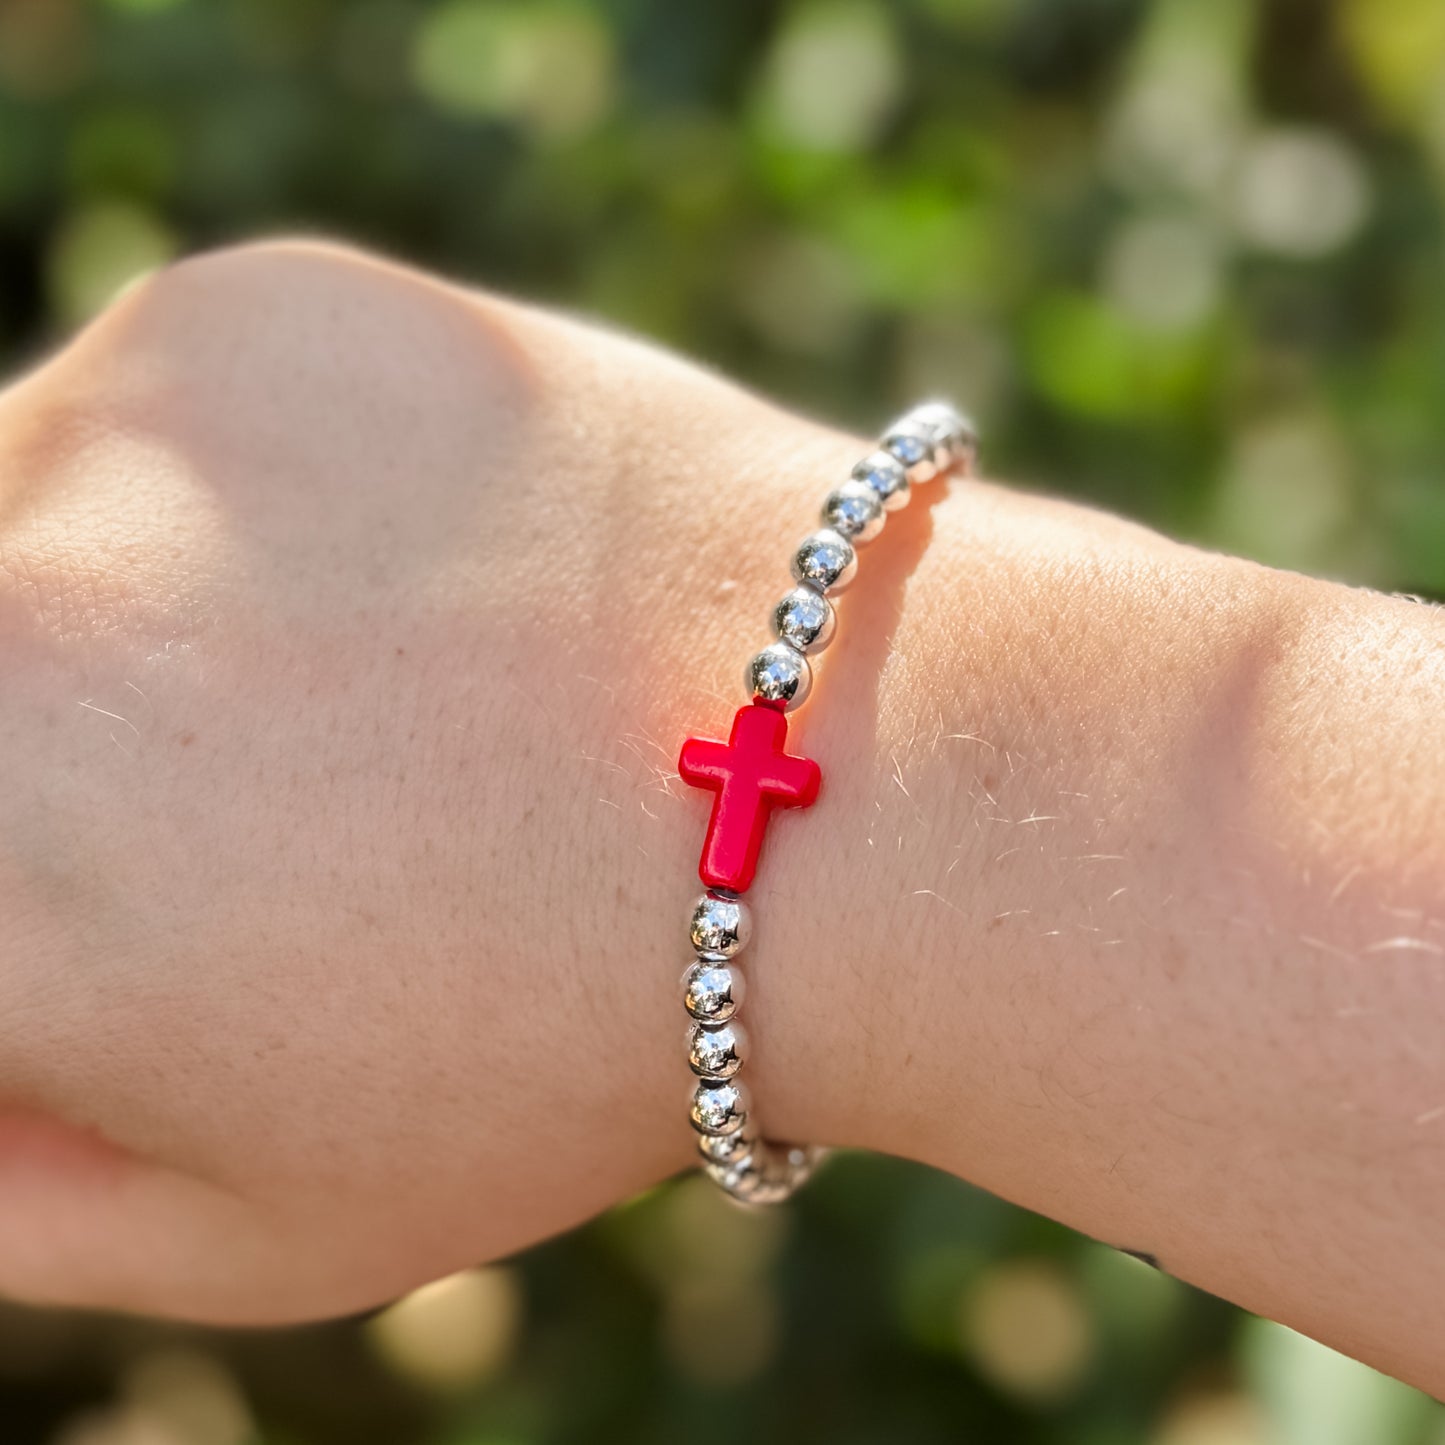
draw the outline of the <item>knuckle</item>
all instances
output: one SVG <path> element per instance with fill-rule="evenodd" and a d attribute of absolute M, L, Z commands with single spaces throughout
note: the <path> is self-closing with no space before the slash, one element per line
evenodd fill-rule
<path fill-rule="evenodd" d="M 514 309 L 350 246 L 307 240 L 276 240 L 251 243 L 182 260 L 122 301 L 110 327 L 116 371 L 146 378 L 146 392 L 135 399 L 166 432 L 177 433 L 207 456 L 266 463 L 302 461 L 302 472 L 325 472 L 336 455 L 399 464 L 404 449 L 425 447 L 430 436 L 481 444 L 486 423 L 527 414 L 534 387 Z"/>

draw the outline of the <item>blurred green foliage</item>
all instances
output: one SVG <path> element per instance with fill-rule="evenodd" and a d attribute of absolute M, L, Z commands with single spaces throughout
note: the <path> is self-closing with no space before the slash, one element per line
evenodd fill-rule
<path fill-rule="evenodd" d="M 1445 5 L 1436 0 L 817 0 L 689 5 L 673 0 L 0 0 L 0 348 L 11 370 L 92 313 L 131 278 L 181 252 L 283 228 L 338 234 L 468 278 L 604 315 L 864 432 L 921 391 L 951 394 L 979 412 L 997 473 L 1084 495 L 1204 542 L 1385 587 L 1445 594 L 1445 249 Z M 515 1262 L 439 1284 L 373 1320 L 246 1337 L 16 1310 L 0 1313 L 0 1440 L 6 1445 L 546 1445 L 669 1444 L 726 1429 L 757 1444 L 916 1445 L 957 1440 L 1077 1445 L 1445 1445 L 1445 1416 L 1421 1396 L 956 1182 L 894 1161 L 843 1158 L 788 1212 L 744 1216 L 690 1181 L 668 1187 Z M 690 1240 L 724 1230 L 729 1248 L 700 1263 Z"/>

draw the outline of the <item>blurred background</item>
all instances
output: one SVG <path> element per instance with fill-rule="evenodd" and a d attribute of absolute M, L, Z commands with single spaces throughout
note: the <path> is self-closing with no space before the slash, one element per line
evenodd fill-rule
<path fill-rule="evenodd" d="M 918 393 L 949 393 L 980 415 L 995 473 L 1090 498 L 1183 535 L 1270 561 L 1428 597 L 1445 595 L 1445 4 L 1440 0 L 868 0 L 773 4 L 757 0 L 0 0 L 0 364 L 11 374 L 86 319 L 131 279 L 187 250 L 283 229 L 340 235 L 488 285 L 599 314 L 708 361 L 789 402 L 867 432 Z M 1445 1445 L 1445 1410 L 1402 1386 L 948 1178 L 892 1161 L 844 1157 L 787 1211 L 745 1215 L 695 1179 L 676 1182 L 524 1257 L 437 1283 L 369 1318 L 283 1332 L 225 1333 L 0 1307 L 0 1445 L 669 1445 L 703 1436 L 834 1445 Z M 689 1245 L 704 1227 L 730 1243 L 704 1260 Z"/>

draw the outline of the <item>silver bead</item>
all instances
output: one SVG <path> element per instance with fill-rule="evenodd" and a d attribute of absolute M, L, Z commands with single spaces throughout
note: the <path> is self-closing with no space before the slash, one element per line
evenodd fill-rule
<path fill-rule="evenodd" d="M 965 474 L 971 471 L 976 460 L 978 440 L 976 430 L 971 420 L 947 402 L 932 401 L 913 408 L 904 419 L 905 423 L 918 423 L 931 430 L 937 442 L 943 447 L 949 466 Z"/>
<path fill-rule="evenodd" d="M 808 1179 L 825 1151 L 816 1148 L 759 1142 L 752 1148 L 719 1158 L 704 1156 L 704 1171 L 735 1199 L 754 1204 L 771 1204 L 783 1202 Z"/>
<path fill-rule="evenodd" d="M 798 582 L 810 585 L 825 593 L 832 591 L 843 592 L 853 580 L 857 571 L 856 554 L 852 545 L 847 539 L 831 528 L 825 528 L 809 535 L 798 547 L 792 559 L 792 574 Z"/>
<path fill-rule="evenodd" d="M 739 1131 L 725 1136 L 699 1135 L 697 1139 L 698 1151 L 705 1163 L 737 1164 L 747 1157 L 755 1148 L 760 1147 L 755 1126 L 750 1123 Z"/>
<path fill-rule="evenodd" d="M 759 1157 L 759 1151 L 751 1151 L 736 1160 L 725 1162 L 704 1162 L 702 1170 L 735 1200 L 746 1203 L 764 1203 L 781 1201 L 763 1197 L 767 1175 Z"/>
<path fill-rule="evenodd" d="M 867 543 L 875 538 L 883 529 L 885 517 L 881 498 L 873 488 L 861 481 L 850 480 L 828 494 L 823 506 L 821 516 L 822 522 L 856 545 Z"/>
<path fill-rule="evenodd" d="M 773 1146 L 761 1142 L 734 1160 L 703 1163 L 704 1171 L 726 1192 L 737 1201 L 752 1204 L 770 1204 L 782 1202 L 792 1191 L 786 1171 L 779 1168 Z"/>
<path fill-rule="evenodd" d="M 710 890 L 697 900 L 690 919 L 689 934 L 693 946 L 699 953 L 720 958 L 732 958 L 747 942 L 751 933 L 751 921 L 748 909 L 740 899 L 730 897 Z"/>
<path fill-rule="evenodd" d="M 786 594 L 778 603 L 773 614 L 773 628 L 778 639 L 805 653 L 823 652 L 835 634 L 836 617 L 831 603 L 812 587 L 799 586 Z"/>
<path fill-rule="evenodd" d="M 690 1120 L 695 1130 L 702 1134 L 715 1135 L 730 1135 L 742 1129 L 747 1120 L 748 1098 L 745 1087 L 738 1080 L 718 1081 L 700 1080 L 693 1090 L 690 1111 Z"/>
<path fill-rule="evenodd" d="M 744 1063 L 747 1047 L 747 1036 L 741 1024 L 730 1022 L 717 1024 L 695 1024 L 691 1032 L 689 1042 L 689 1063 L 694 1073 L 706 1078 L 729 1079 L 736 1075 Z"/>
<path fill-rule="evenodd" d="M 883 449 L 897 459 L 904 467 L 911 484 L 927 483 L 948 467 L 948 458 L 946 449 L 931 427 L 904 417 L 893 426 L 883 440 Z"/>
<path fill-rule="evenodd" d="M 852 472 L 852 479 L 861 482 L 877 493 L 885 511 L 896 511 L 906 506 L 910 498 L 910 485 L 905 469 L 895 456 L 881 450 L 873 453 L 855 465 Z"/>
<path fill-rule="evenodd" d="M 749 661 L 745 673 L 744 685 L 749 697 L 756 701 L 782 704 L 786 711 L 801 705 L 810 691 L 812 679 L 811 668 L 802 653 L 788 643 L 780 640 L 764 648 Z"/>
<path fill-rule="evenodd" d="M 691 965 L 683 979 L 684 1005 L 690 1016 L 701 1022 L 724 1023 L 733 1017 L 742 1003 L 745 991 L 744 977 L 737 965 L 705 959 Z"/>

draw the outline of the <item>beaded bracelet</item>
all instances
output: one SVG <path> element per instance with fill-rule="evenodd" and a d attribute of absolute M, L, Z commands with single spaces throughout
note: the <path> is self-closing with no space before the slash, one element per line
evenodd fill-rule
<path fill-rule="evenodd" d="M 743 998 L 743 977 L 734 959 L 749 940 L 750 915 L 740 896 L 752 883 L 769 814 L 774 807 L 807 807 L 817 796 L 822 775 L 816 761 L 784 752 L 788 712 L 804 703 L 813 680 L 808 656 L 825 650 L 835 633 L 835 614 L 829 597 L 847 588 L 857 571 L 856 549 L 881 533 L 888 513 L 907 505 L 911 486 L 954 472 L 967 476 L 974 466 L 977 441 L 972 424 L 951 406 L 936 401 L 913 409 L 886 433 L 879 448 L 854 466 L 850 479 L 829 493 L 822 506 L 822 527 L 799 544 L 791 563 L 796 586 L 778 602 L 771 619 L 776 640 L 751 658 L 744 676 L 749 700 L 735 714 L 728 742 L 687 737 L 677 767 L 683 781 L 714 794 L 699 870 L 707 890 L 692 909 L 689 934 L 696 956 L 683 978 L 684 1004 L 690 1017 L 689 1062 L 696 1079 L 690 1109 L 705 1172 L 735 1199 L 758 1204 L 784 1201 L 809 1175 L 822 1153 L 817 1147 L 769 1143 L 756 1130 L 745 1088 L 738 1077 L 747 1050 L 746 1035 L 735 1017 Z"/>

